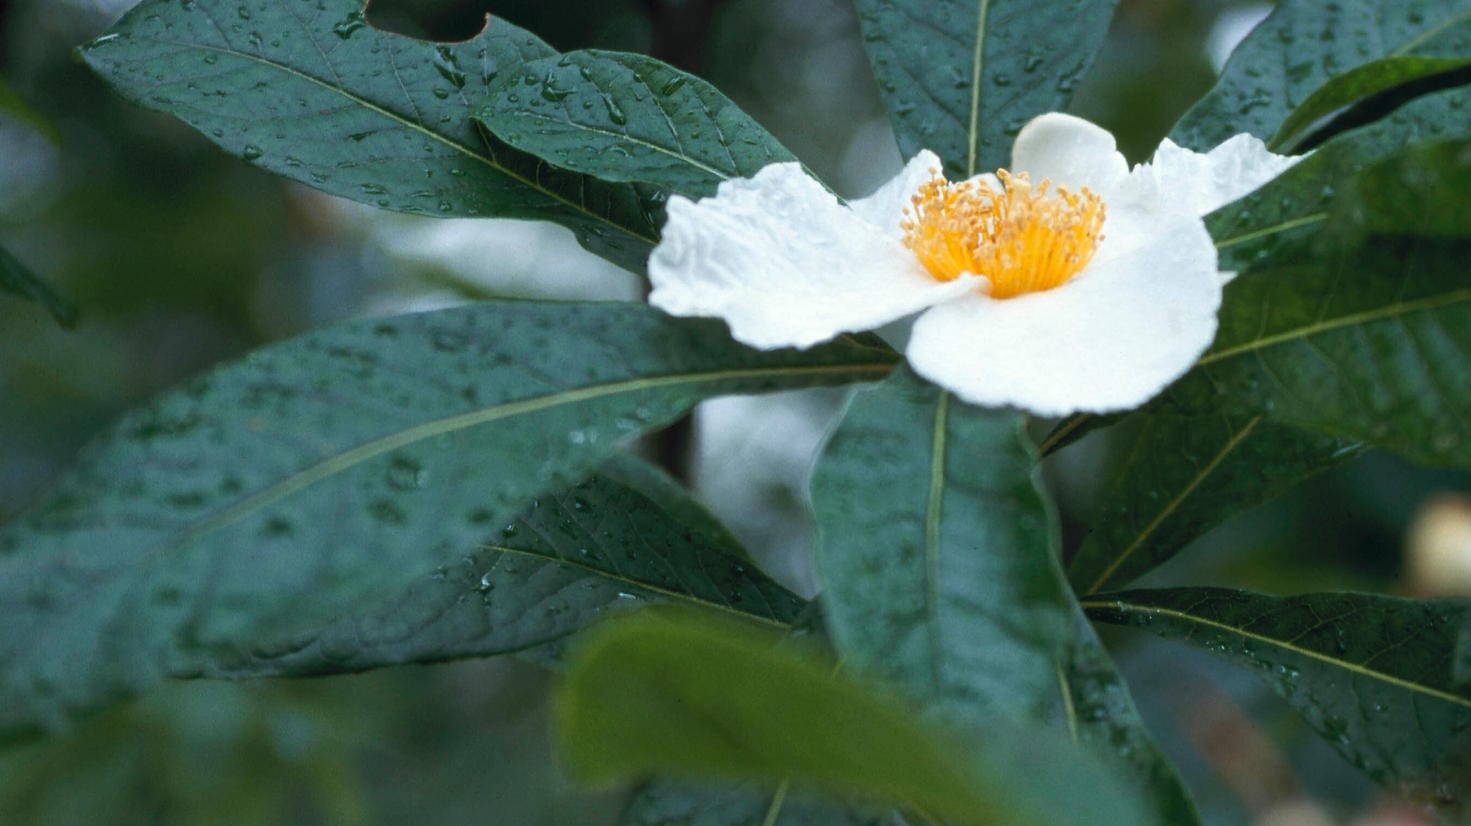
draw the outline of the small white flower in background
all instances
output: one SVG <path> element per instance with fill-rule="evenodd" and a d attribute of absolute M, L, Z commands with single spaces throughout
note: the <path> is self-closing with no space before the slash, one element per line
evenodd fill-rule
<path fill-rule="evenodd" d="M 1217 270 L 1216 250 L 1201 217 L 1269 181 L 1297 160 L 1272 154 L 1254 137 L 1240 134 L 1204 155 L 1164 142 L 1149 163 L 1129 168 L 1110 133 L 1079 118 L 1055 113 L 1034 118 L 1015 139 L 1012 169 L 953 183 L 939 177 L 940 160 L 925 150 L 871 196 L 843 204 L 795 163 L 771 164 L 749 179 L 723 182 L 715 196 L 697 201 L 671 197 L 662 240 L 650 258 L 651 303 L 674 315 L 723 317 L 737 340 L 756 348 L 809 347 L 843 333 L 873 329 L 920 311 L 905 350 L 913 370 L 972 404 L 1015 407 L 1046 416 L 1131 409 L 1149 399 L 1187 370 L 1214 338 L 1222 284 L 1231 275 Z"/>

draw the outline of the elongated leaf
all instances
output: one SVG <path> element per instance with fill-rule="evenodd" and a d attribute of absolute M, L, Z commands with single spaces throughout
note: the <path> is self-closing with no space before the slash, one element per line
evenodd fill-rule
<path fill-rule="evenodd" d="M 1471 466 L 1471 438 L 1464 411 L 1471 408 L 1471 389 L 1462 367 L 1471 356 L 1471 284 L 1464 265 L 1471 256 L 1471 218 L 1462 205 L 1471 188 L 1471 153 L 1464 143 L 1409 149 L 1402 157 L 1376 165 L 1341 188 L 1322 237 L 1277 268 L 1245 274 L 1229 284 L 1215 344 L 1200 360 L 1195 371 L 1168 391 L 1168 402 L 1192 410 L 1219 409 L 1224 402 L 1236 410 L 1262 413 L 1277 421 L 1388 449 L 1422 462 Z"/>
<path fill-rule="evenodd" d="M 657 235 L 648 204 L 631 185 L 609 184 L 550 168 L 536 159 L 483 140 L 469 115 L 500 75 L 519 72 L 522 63 L 555 54 L 544 42 L 495 15 L 480 36 L 465 43 L 434 44 L 380 31 L 365 25 L 362 0 L 143 0 L 107 34 L 83 48 L 82 58 L 127 97 L 141 105 L 175 114 L 227 151 L 256 165 L 330 193 L 392 210 L 440 216 L 491 216 L 544 219 L 564 224 L 591 250 L 637 271 Z"/>
<path fill-rule="evenodd" d="M 515 652 L 559 640 L 578 630 L 610 607 L 665 600 L 723 610 L 780 627 L 791 626 L 807 603 L 751 567 L 733 538 L 707 514 L 695 526 L 672 515 L 702 508 L 676 485 L 640 461 L 622 456 L 591 478 L 567 490 L 533 500 L 530 507 L 507 525 L 485 525 L 486 540 L 456 563 L 443 566 L 369 612 L 245 656 L 205 664 L 204 674 L 231 678 L 358 671 L 388 665 Z"/>
<path fill-rule="evenodd" d="M 76 306 L 68 299 L 60 295 L 33 272 L 4 248 L 0 248 L 0 291 L 7 292 L 38 303 L 61 325 L 69 328 L 75 326 L 79 316 Z"/>
<path fill-rule="evenodd" d="M 1117 0 L 1063 0 L 1043 4 L 1018 0 L 961 0 L 939 3 L 928 0 L 856 0 L 862 37 L 903 155 L 907 158 L 927 147 L 939 155 L 950 178 L 965 177 L 1010 165 L 1011 139 L 1029 119 L 1044 112 L 1062 109 L 1102 43 Z"/>
<path fill-rule="evenodd" d="M 4 78 L 0 78 L 0 113 L 14 118 L 45 138 L 55 146 L 61 146 L 60 133 L 52 121 L 29 105 L 25 100 Z"/>
<path fill-rule="evenodd" d="M 1212 587 L 1109 593 L 1083 602 L 1091 618 L 1142 628 L 1167 638 L 1189 642 L 1256 671 L 1348 760 L 1378 781 L 1454 811 L 1461 811 L 1471 790 L 1471 691 L 1454 686 L 1449 662 L 1457 630 L 1471 611 L 1467 600 L 1423 601 L 1363 594 L 1320 594 L 1281 598 Z"/>
<path fill-rule="evenodd" d="M 1034 478 L 1035 451 L 1024 435 L 1020 414 L 988 412 L 962 404 L 904 368 L 871 392 L 858 394 L 825 449 L 813 477 L 812 494 L 820 531 L 818 562 L 823 604 L 835 647 L 849 667 L 899 685 L 925 707 L 938 706 L 962 719 L 1050 712 L 1060 700 L 1057 667 L 1071 636 L 1070 601 L 1056 558 L 1058 537 L 1054 511 Z"/>
<path fill-rule="evenodd" d="M 644 785 L 631 799 L 620 820 L 620 826 L 890 826 L 892 819 L 887 816 L 860 814 L 843 810 L 834 804 L 824 803 L 800 793 L 791 793 L 780 787 L 775 791 L 758 787 L 705 787 L 666 781 L 659 781 Z"/>
<path fill-rule="evenodd" d="M 753 175 L 768 163 L 796 160 L 778 141 L 708 82 L 644 55 L 588 50 L 530 61 L 516 72 L 502 75 L 474 116 L 495 135 L 510 145 L 564 168 L 592 175 L 602 180 L 649 183 L 693 198 L 713 194 L 719 181 Z"/>
<path fill-rule="evenodd" d="M 1341 108 L 1374 95 L 1414 81 L 1424 80 L 1471 64 L 1471 57 L 1441 58 L 1394 56 L 1358 66 L 1348 72 L 1333 77 L 1315 91 L 1283 121 L 1270 143 L 1275 151 L 1285 151 L 1299 143 L 1313 125 Z"/>
<path fill-rule="evenodd" d="M 836 672 L 831 662 L 782 647 L 780 636 L 684 613 L 643 612 L 590 633 L 577 655 L 554 704 L 554 731 L 561 753 L 576 775 L 600 785 L 652 773 L 765 782 L 774 788 L 785 778 L 798 788 L 820 788 L 857 799 L 899 802 L 956 826 L 1054 824 L 1139 824 L 1139 810 L 1111 780 L 1047 737 L 993 726 L 967 750 L 921 724 L 892 698 Z M 1040 742 L 1049 746 L 1045 754 L 1030 748 Z"/>
<path fill-rule="evenodd" d="M 1242 131 L 1269 140 L 1289 114 L 1332 78 L 1376 60 L 1399 57 L 1464 58 L 1471 54 L 1471 0 L 1345 0 L 1328 4 L 1315 0 L 1282 0 L 1236 49 L 1215 87 L 1192 108 L 1173 129 L 1170 137 L 1184 146 L 1203 151 Z"/>
<path fill-rule="evenodd" d="M 303 336 L 206 375 L 128 416 L 88 450 L 73 473 L 36 510 L 0 530 L 0 602 L 9 608 L 0 636 L 0 732 L 35 729 L 223 655 L 287 641 L 406 588 L 438 565 L 451 564 L 540 495 L 564 488 L 605 463 L 625 439 L 671 420 L 704 396 L 877 378 L 891 369 L 892 353 L 851 339 L 808 351 L 755 352 L 734 344 L 718 322 L 672 319 L 642 305 L 493 302 L 415 316 L 360 322 Z"/>
<path fill-rule="evenodd" d="M 1136 708 L 1128 688 L 1087 619 L 1075 608 L 1074 637 L 1059 670 L 1059 678 L 1062 683 L 1069 726 L 1075 739 L 1098 754 L 1127 767 L 1127 775 L 1143 793 L 1141 797 L 1154 816 L 1153 822 L 1165 826 L 1187 826 L 1200 823 L 1200 817 L 1175 768 L 1148 731 Z"/>
<path fill-rule="evenodd" d="M 1274 424 L 1260 414 L 1236 414 L 1220 411 L 1185 417 L 1154 409 L 1147 408 L 1132 418 L 1127 440 L 1119 445 L 1101 483 L 1105 495 L 1088 536 L 1069 565 L 1069 577 L 1080 595 L 1125 585 L 1178 553 L 1185 545 L 1235 513 L 1278 496 L 1310 476 L 1358 454 L 1357 444 Z"/>

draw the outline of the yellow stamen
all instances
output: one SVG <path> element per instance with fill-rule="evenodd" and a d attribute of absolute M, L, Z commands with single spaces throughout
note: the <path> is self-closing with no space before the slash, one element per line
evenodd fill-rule
<path fill-rule="evenodd" d="M 948 183 L 938 170 L 931 170 L 931 178 L 913 195 L 900 223 L 906 245 L 937 280 L 950 281 L 967 272 L 989 278 L 991 297 L 1004 298 L 1052 289 L 1070 280 L 1088 264 L 1101 240 L 1106 207 L 1098 196 L 1085 187 L 1078 194 L 1061 187 L 1053 188 L 1047 178 L 1034 188 L 1025 173 L 1014 175 L 999 169 L 997 175 L 1004 186 L 999 192 L 984 180 Z"/>

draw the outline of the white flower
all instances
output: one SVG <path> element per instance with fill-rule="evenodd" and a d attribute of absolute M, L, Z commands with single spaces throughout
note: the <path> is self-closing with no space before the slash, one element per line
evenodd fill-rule
<path fill-rule="evenodd" d="M 749 179 L 722 182 L 715 196 L 696 202 L 673 196 L 662 240 L 650 258 L 651 303 L 674 315 L 723 317 L 737 340 L 756 348 L 808 347 L 845 332 L 873 329 L 921 310 L 905 350 L 912 369 L 970 403 L 1014 407 L 1047 416 L 1132 409 L 1182 375 L 1213 340 L 1224 279 L 1201 216 L 1259 187 L 1297 160 L 1272 154 L 1254 137 L 1240 134 L 1203 155 L 1164 141 L 1150 162 L 1130 169 L 1109 133 L 1079 118 L 1053 113 L 1034 118 L 1016 137 L 1012 170 L 950 184 L 938 176 L 939 160 L 922 151 L 893 179 L 868 197 L 844 205 L 795 163 L 771 164 Z"/>

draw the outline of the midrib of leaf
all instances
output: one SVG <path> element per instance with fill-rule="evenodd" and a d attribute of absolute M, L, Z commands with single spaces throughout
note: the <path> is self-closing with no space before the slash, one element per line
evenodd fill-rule
<path fill-rule="evenodd" d="M 979 141 L 979 126 L 980 92 L 984 50 L 984 36 L 990 0 L 978 0 L 978 20 L 972 67 L 968 157 L 967 164 L 967 177 L 975 176 Z"/>
<path fill-rule="evenodd" d="M 307 468 L 248 497 L 175 536 L 172 540 L 144 551 L 142 556 L 147 557 L 180 549 L 202 537 L 309 486 L 383 454 L 429 438 L 509 417 L 619 394 L 711 381 L 735 380 L 773 376 L 816 375 L 833 372 L 883 373 L 893 368 L 890 363 L 866 365 L 860 364 L 757 368 L 681 374 L 625 380 L 533 397 L 428 422 L 370 441 Z"/>
<path fill-rule="evenodd" d="M 939 597 L 938 586 L 940 579 L 940 533 L 942 514 L 942 500 L 945 490 L 945 449 L 949 399 L 949 392 L 941 391 L 937 400 L 933 424 L 931 464 L 925 525 L 926 586 L 931 668 L 935 691 L 940 691 L 944 683 L 940 672 L 944 648 L 940 636 Z"/>
<path fill-rule="evenodd" d="M 1287 342 L 1306 338 L 1334 330 L 1423 311 L 1438 309 L 1471 299 L 1471 287 L 1415 301 L 1397 302 L 1375 310 L 1349 314 L 1338 318 L 1322 321 L 1270 336 L 1266 336 L 1205 355 L 1197 361 L 1195 367 L 1203 367 L 1222 360 Z"/>
<path fill-rule="evenodd" d="M 492 157 L 487 157 L 456 141 L 450 140 L 418 123 L 312 75 L 271 59 L 230 48 L 181 41 L 150 38 L 137 38 L 151 42 L 172 45 L 186 49 L 197 49 L 211 51 L 246 59 L 277 70 L 314 84 L 444 145 L 542 195 L 576 212 L 650 244 L 656 244 L 659 240 L 656 236 L 644 234 L 590 210 L 584 205 L 568 199 L 501 164 Z"/>
<path fill-rule="evenodd" d="M 623 574 L 569 559 L 553 553 L 545 553 L 523 548 L 516 548 L 494 544 L 484 544 L 479 547 L 484 550 L 527 557 L 585 571 L 601 578 L 658 594 L 671 600 L 722 612 L 740 618 L 767 625 L 780 630 L 790 630 L 792 625 L 774 619 L 741 611 L 731 605 L 701 598 L 689 593 L 674 590 Z"/>
<path fill-rule="evenodd" d="M 565 124 L 577 130 L 601 136 L 629 142 L 652 150 L 697 168 L 722 180 L 729 180 L 731 175 L 723 171 L 705 164 L 680 150 L 671 150 L 654 143 L 637 138 L 627 133 L 576 123 L 568 119 L 557 119 L 550 116 L 528 110 L 522 110 L 521 114 L 527 117 Z M 666 112 L 666 122 L 668 117 Z"/>
<path fill-rule="evenodd" d="M 1071 741 L 1076 745 L 1080 745 L 1080 739 L 1077 712 L 1072 697 L 1070 683 L 1063 664 L 1060 660 L 1055 667 Z"/>
<path fill-rule="evenodd" d="M 1236 236 L 1215 242 L 1215 246 L 1220 249 L 1293 229 L 1325 220 L 1327 216 L 1327 212 L 1319 212 L 1287 220 L 1276 224 L 1270 225 Z"/>
<path fill-rule="evenodd" d="M 762 826 L 775 826 L 782 812 L 790 784 L 790 780 L 784 779 L 780 784 L 774 794 L 765 816 L 762 822 Z"/>
<path fill-rule="evenodd" d="M 1086 594 L 1095 593 L 1113 574 L 1160 526 L 1168 518 L 1176 512 L 1183 503 L 1225 459 L 1231 453 L 1250 435 L 1263 419 L 1259 414 L 1247 422 L 1222 448 L 1209 462 L 1194 475 L 1190 481 L 1150 522 L 1134 539 L 1104 570 L 1086 590 Z"/>
<path fill-rule="evenodd" d="M 1320 661 L 1365 677 L 1470 709 L 1471 700 L 1457 695 L 1419 684 L 1357 664 L 1294 645 L 1290 642 L 1261 635 L 1237 627 L 1173 609 L 1127 603 L 1115 600 L 1084 600 L 1079 603 L 1085 610 L 1096 609 L 1113 611 L 1151 613 L 1227 632 L 1308 658 Z"/>
<path fill-rule="evenodd" d="M 1439 24 L 1428 29 L 1407 41 L 1388 54 L 1392 57 L 1404 55 L 1414 48 L 1438 35 L 1444 31 L 1457 24 L 1471 18 L 1471 9 L 1447 18 Z"/>

